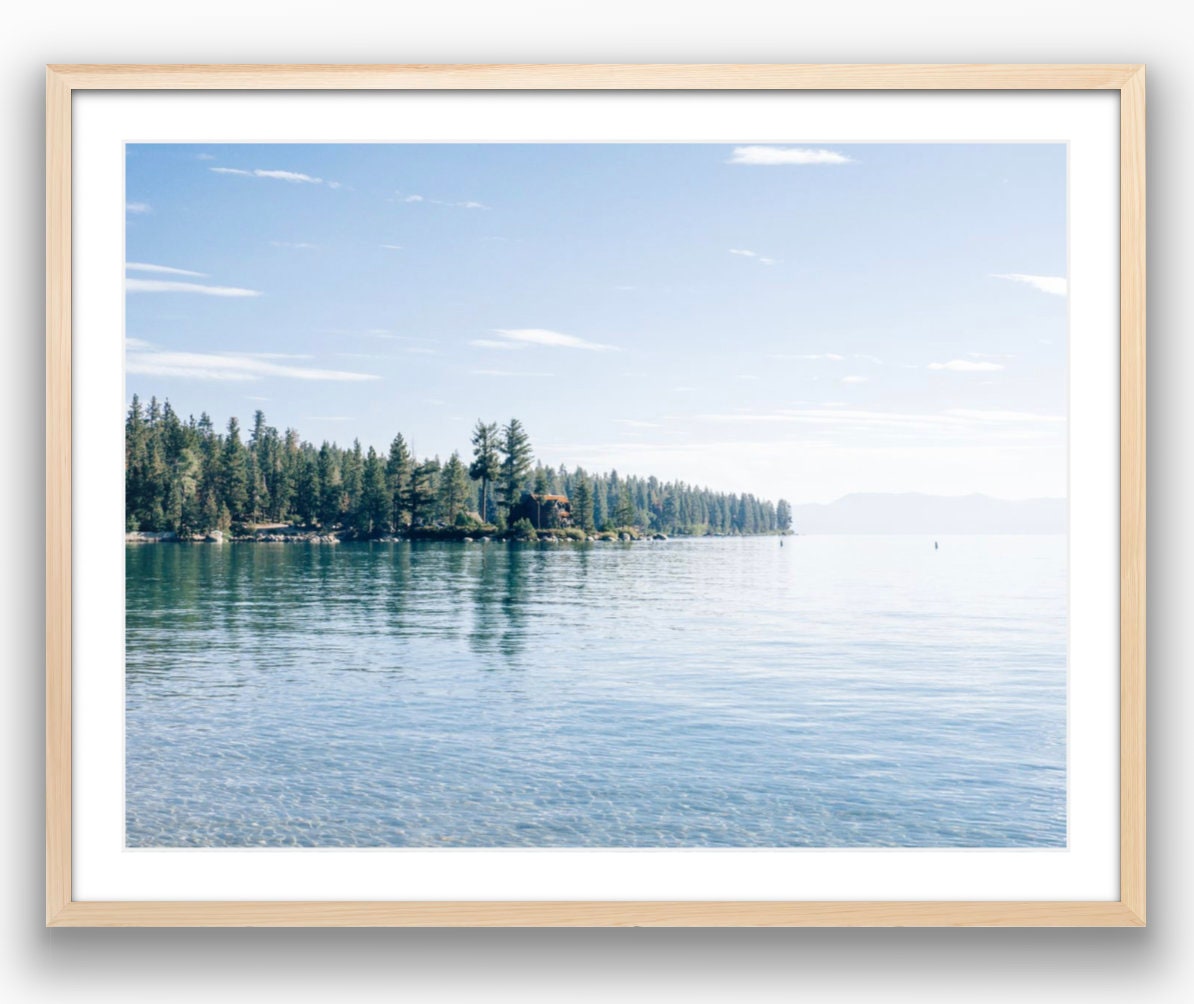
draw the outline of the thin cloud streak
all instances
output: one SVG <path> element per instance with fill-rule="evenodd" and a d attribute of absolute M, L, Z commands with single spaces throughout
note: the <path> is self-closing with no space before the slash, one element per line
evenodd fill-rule
<path fill-rule="evenodd" d="M 324 184 L 331 188 L 338 188 L 342 187 L 339 182 L 325 181 L 321 178 L 294 171 L 271 169 L 244 169 L 219 166 L 207 169 L 213 173 L 225 175 L 250 177 L 279 180 L 294 184 L 311 184 L 315 185 Z"/>
<path fill-rule="evenodd" d="M 1013 273 L 1011 274 L 992 274 L 991 277 L 1029 285 L 1042 292 L 1063 297 L 1067 296 L 1068 290 L 1068 282 L 1065 277 L 1047 276 Z"/>
<path fill-rule="evenodd" d="M 399 192 L 394 194 L 399 196 L 402 202 L 412 204 L 421 203 L 467 209 L 489 209 L 490 207 L 478 201 L 472 200 L 453 201 L 429 198 L 419 194 L 408 194 L 404 196 Z"/>
<path fill-rule="evenodd" d="M 789 360 L 812 361 L 821 360 L 839 362 L 844 360 L 845 356 L 835 353 L 791 354 L 777 353 L 779 354 L 771 354 L 767 357 L 778 360 Z"/>
<path fill-rule="evenodd" d="M 553 374 L 545 372 L 525 371 L 517 371 L 493 369 L 474 369 L 469 371 L 470 375 L 501 377 L 551 377 Z"/>
<path fill-rule="evenodd" d="M 731 248 L 728 252 L 733 255 L 750 258 L 763 265 L 773 265 L 777 263 L 777 259 L 764 256 L 752 250 Z"/>
<path fill-rule="evenodd" d="M 922 414 L 875 411 L 824 406 L 810 409 L 784 409 L 755 413 L 704 414 L 695 417 L 700 421 L 721 424 L 750 425 L 793 425 L 810 427 L 812 434 L 843 434 L 888 435 L 966 439 L 1031 440 L 1057 436 L 1067 420 L 1063 415 L 994 410 L 951 409 L 938 413 Z"/>
<path fill-rule="evenodd" d="M 528 345 L 558 348 L 571 348 L 589 351 L 618 351 L 616 346 L 588 341 L 579 337 L 547 329 L 495 329 L 495 333 L 509 342 Z"/>
<path fill-rule="evenodd" d="M 471 339 L 468 343 L 471 347 L 490 349 L 503 350 L 522 350 L 527 348 L 528 344 L 524 342 L 509 341 L 489 339 Z"/>
<path fill-rule="evenodd" d="M 727 163 L 741 165 L 764 166 L 791 165 L 836 165 L 854 163 L 853 159 L 842 154 L 825 149 L 796 147 L 754 146 L 736 147 Z"/>
<path fill-rule="evenodd" d="M 154 264 L 137 262 L 125 262 L 126 271 L 136 271 L 204 278 L 206 274 L 200 272 Z"/>
<path fill-rule="evenodd" d="M 262 295 L 260 291 L 236 287 L 210 286 L 185 282 L 128 278 L 125 283 L 126 292 L 169 293 L 173 292 L 198 294 L 221 297 L 256 297 Z"/>
<path fill-rule="evenodd" d="M 960 372 L 991 372 L 1005 369 L 1004 365 L 984 360 L 974 360 L 954 359 L 944 363 L 936 362 L 928 364 L 929 370 Z"/>
<path fill-rule="evenodd" d="M 273 361 L 269 354 L 255 355 L 230 353 L 222 354 L 167 351 L 149 351 L 139 348 L 126 354 L 126 373 L 230 382 L 251 382 L 271 377 L 309 381 L 352 382 L 378 380 L 376 375 L 353 372 L 318 369 L 281 364 Z"/>

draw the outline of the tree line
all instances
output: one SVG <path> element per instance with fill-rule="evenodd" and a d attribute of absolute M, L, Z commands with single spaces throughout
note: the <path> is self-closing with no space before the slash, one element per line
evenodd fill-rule
<path fill-rule="evenodd" d="M 546 466 L 536 461 L 529 436 L 517 418 L 503 425 L 477 420 L 467 461 L 454 451 L 448 459 L 416 457 L 400 432 L 384 454 L 355 442 L 348 448 L 324 441 L 318 448 L 290 428 L 281 433 L 257 409 L 246 437 L 234 416 L 221 433 L 206 413 L 183 420 L 168 403 L 151 399 L 147 407 L 134 395 L 128 411 L 125 431 L 126 531 L 172 531 L 185 535 L 270 523 L 336 528 L 366 538 L 408 533 L 423 528 L 482 525 L 504 532 L 528 496 L 565 495 L 569 500 L 570 524 L 587 532 L 622 529 L 671 534 L 747 534 L 785 532 L 791 528 L 791 508 L 784 499 L 774 504 L 750 494 L 726 494 L 674 481 Z"/>

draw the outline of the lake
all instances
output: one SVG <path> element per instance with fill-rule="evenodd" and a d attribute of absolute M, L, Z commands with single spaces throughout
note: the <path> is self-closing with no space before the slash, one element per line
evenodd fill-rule
<path fill-rule="evenodd" d="M 1063 536 L 985 537 L 925 537 L 797 536 L 564 545 L 483 543 L 135 545 L 126 547 L 126 842 L 129 847 L 233 846 L 440 847 L 1058 847 L 1066 844 L 1066 540 Z"/>

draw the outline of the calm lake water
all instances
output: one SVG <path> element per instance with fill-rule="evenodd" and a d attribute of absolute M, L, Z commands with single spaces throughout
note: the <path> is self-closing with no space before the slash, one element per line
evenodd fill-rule
<path fill-rule="evenodd" d="M 955 847 L 1064 846 L 1066 839 L 1066 543 L 1064 537 L 944 537 L 937 552 L 930 538 L 867 536 L 718 539 L 595 545 L 420 544 L 134 545 L 127 550 L 126 837 L 129 846 L 262 846 Z"/>

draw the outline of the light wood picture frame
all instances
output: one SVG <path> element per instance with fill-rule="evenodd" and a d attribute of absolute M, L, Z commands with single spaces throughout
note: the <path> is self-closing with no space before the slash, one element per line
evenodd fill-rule
<path fill-rule="evenodd" d="M 1139 65 L 529 65 L 355 66 L 311 65 L 55 65 L 47 68 L 46 511 L 46 921 L 49 927 L 112 926 L 1143 926 L 1146 900 L 1145 597 L 1145 68 Z M 757 90 L 1118 91 L 1120 106 L 1120 350 L 1119 899 L 1112 901 L 834 901 L 812 902 L 734 901 L 509 901 L 101 902 L 73 897 L 72 875 L 72 96 L 79 90 Z"/>

